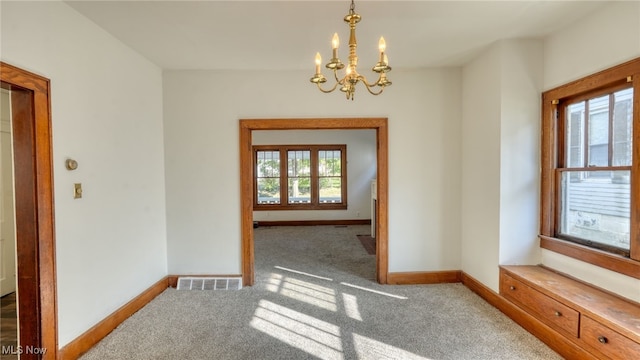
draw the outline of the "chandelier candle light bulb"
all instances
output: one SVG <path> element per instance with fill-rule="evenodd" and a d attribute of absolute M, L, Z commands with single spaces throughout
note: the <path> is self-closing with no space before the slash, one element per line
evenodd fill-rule
<path fill-rule="evenodd" d="M 338 71 L 344 68 L 345 66 L 338 57 L 339 39 L 338 34 L 334 33 L 332 40 L 332 57 L 325 67 L 333 71 L 336 85 L 329 89 L 323 89 L 320 85 L 328 81 L 321 72 L 320 64 L 322 63 L 320 53 L 316 53 L 315 64 L 315 75 L 309 80 L 316 84 L 319 90 L 325 93 L 333 92 L 339 86 L 341 91 L 346 93 L 347 99 L 353 100 L 356 86 L 361 81 L 369 93 L 373 95 L 378 95 L 382 93 L 384 88 L 393 84 L 386 77 L 386 73 L 391 71 L 386 54 L 386 43 L 383 37 L 381 37 L 378 44 L 380 53 L 379 61 L 371 70 L 379 74 L 377 81 L 369 83 L 364 75 L 359 74 L 357 70 L 358 57 L 356 51 L 357 47 L 356 34 L 356 24 L 361 21 L 361 16 L 355 12 L 355 7 L 354 0 L 352 0 L 349 12 L 344 18 L 350 29 L 348 65 L 342 78 L 338 77 Z"/>
<path fill-rule="evenodd" d="M 318 51 L 315 57 L 316 73 L 316 75 L 317 75 L 321 73 L 321 67 L 320 67 L 322 60 L 321 61 L 321 56 L 319 52 Z"/>

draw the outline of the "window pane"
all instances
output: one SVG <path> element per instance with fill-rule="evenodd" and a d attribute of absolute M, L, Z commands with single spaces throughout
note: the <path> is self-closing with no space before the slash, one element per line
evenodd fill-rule
<path fill-rule="evenodd" d="M 567 137 L 566 141 L 568 149 L 567 150 L 567 167 L 584 167 L 584 157 L 583 152 L 584 148 L 583 144 L 584 134 L 584 120 L 585 102 L 582 102 L 570 105 L 567 109 Z"/>
<path fill-rule="evenodd" d="M 311 203 L 311 182 L 310 173 L 311 167 L 309 150 L 288 151 L 288 204 Z"/>
<path fill-rule="evenodd" d="M 319 195 L 320 203 L 342 203 L 342 181 L 341 177 L 324 177 L 319 179 Z"/>
<path fill-rule="evenodd" d="M 258 198 L 258 204 L 280 204 L 280 178 L 257 178 Z"/>
<path fill-rule="evenodd" d="M 319 199 L 320 203 L 342 203 L 342 189 L 341 150 L 320 150 L 318 154 L 319 192 Z"/>
<path fill-rule="evenodd" d="M 310 175 L 310 151 L 306 150 L 299 151 L 288 151 L 288 177 L 305 177 Z"/>
<path fill-rule="evenodd" d="M 609 95 L 592 99 L 588 101 L 589 112 L 588 135 L 588 148 L 588 166 L 608 166 L 609 138 Z"/>
<path fill-rule="evenodd" d="M 257 177 L 279 177 L 280 173 L 280 162 L 279 151 L 257 151 Z"/>
<path fill-rule="evenodd" d="M 627 166 L 631 165 L 632 133 L 633 109 L 633 88 L 622 90 L 613 94 L 614 98 L 613 131 L 613 166 Z"/>
<path fill-rule="evenodd" d="M 310 177 L 299 177 L 295 178 L 288 178 L 288 204 L 297 204 L 299 203 L 306 204 L 311 202 L 310 189 Z"/>
<path fill-rule="evenodd" d="M 587 241 L 629 250 L 630 246 L 630 171 L 583 171 L 578 172 L 562 172 L 561 195 L 561 234 L 567 235 Z"/>
<path fill-rule="evenodd" d="M 320 150 L 318 153 L 318 172 L 320 177 L 329 176 L 341 176 L 341 150 Z"/>
<path fill-rule="evenodd" d="M 280 204 L 280 155 L 279 151 L 256 151 L 256 168 L 258 204 Z"/>

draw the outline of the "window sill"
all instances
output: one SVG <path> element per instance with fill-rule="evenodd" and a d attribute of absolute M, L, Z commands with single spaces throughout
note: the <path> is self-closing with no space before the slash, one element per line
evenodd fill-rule
<path fill-rule="evenodd" d="M 342 204 L 328 203 L 326 204 L 315 205 L 307 204 L 288 204 L 284 205 L 280 204 L 264 204 L 258 205 L 254 204 L 253 211 L 266 211 L 289 210 L 345 210 L 348 208 L 347 204 Z"/>
<path fill-rule="evenodd" d="M 585 262 L 622 274 L 638 279 L 640 279 L 640 261 L 636 261 L 629 258 L 614 254 L 609 253 L 570 242 L 547 236 L 539 235 L 540 241 L 540 247 Z"/>

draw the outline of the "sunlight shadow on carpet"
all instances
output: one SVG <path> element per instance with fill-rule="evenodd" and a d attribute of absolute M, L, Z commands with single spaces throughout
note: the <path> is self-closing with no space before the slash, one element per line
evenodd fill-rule
<path fill-rule="evenodd" d="M 357 289 L 369 292 L 369 293 L 373 293 L 390 297 L 405 300 L 409 299 L 408 298 L 403 296 L 392 294 L 385 292 L 380 291 L 352 284 L 344 282 L 342 282 L 339 284 L 346 286 Z"/>
<path fill-rule="evenodd" d="M 340 327 L 263 299 L 260 303 L 254 314 L 251 324 L 252 327 L 269 335 L 289 345 L 304 351 L 316 357 L 323 359 L 332 359 L 343 360 L 342 345 Z"/>
<path fill-rule="evenodd" d="M 354 333 L 353 338 L 357 353 L 363 358 L 374 359 L 395 359 L 418 360 L 431 360 L 429 359 L 393 346 L 358 334 Z"/>
<path fill-rule="evenodd" d="M 284 271 L 286 271 L 291 272 L 297 274 L 303 275 L 315 278 L 329 281 L 333 281 L 333 279 L 325 277 L 323 277 L 308 273 L 296 270 L 286 268 L 279 266 L 275 266 L 273 267 Z"/>

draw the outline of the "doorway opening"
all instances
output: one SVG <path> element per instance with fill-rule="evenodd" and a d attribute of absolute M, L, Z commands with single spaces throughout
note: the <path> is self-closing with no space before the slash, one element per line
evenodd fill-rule
<path fill-rule="evenodd" d="M 252 157 L 252 131 L 263 130 L 324 130 L 373 129 L 376 133 L 376 161 L 377 165 L 375 234 L 377 242 L 376 257 L 376 280 L 381 284 L 387 284 L 388 268 L 388 210 L 387 206 L 388 178 L 388 137 L 387 118 L 322 118 L 318 119 L 240 119 L 240 160 L 241 202 L 242 270 L 243 282 L 245 286 L 253 286 L 255 279 L 255 266 L 253 220 L 254 173 Z"/>
<path fill-rule="evenodd" d="M 57 327 L 54 222 L 50 103 L 50 85 L 48 79 L 4 63 L 0 62 L 0 84 L 3 89 L 10 91 L 10 97 L 13 139 L 14 183 L 16 248 L 18 329 L 19 333 L 18 346 L 37 348 L 41 351 L 47 349 L 41 359 L 57 359 Z M 39 354 L 22 354 L 21 359 L 39 358 Z"/>
<path fill-rule="evenodd" d="M 16 350 L 18 345 L 17 338 L 18 334 L 17 319 L 17 301 L 16 292 L 17 288 L 16 267 L 16 241 L 14 208 L 13 153 L 11 121 L 11 92 L 0 87 L 0 306 L 2 310 L 0 318 L 1 338 L 1 344 L 4 349 Z"/>

